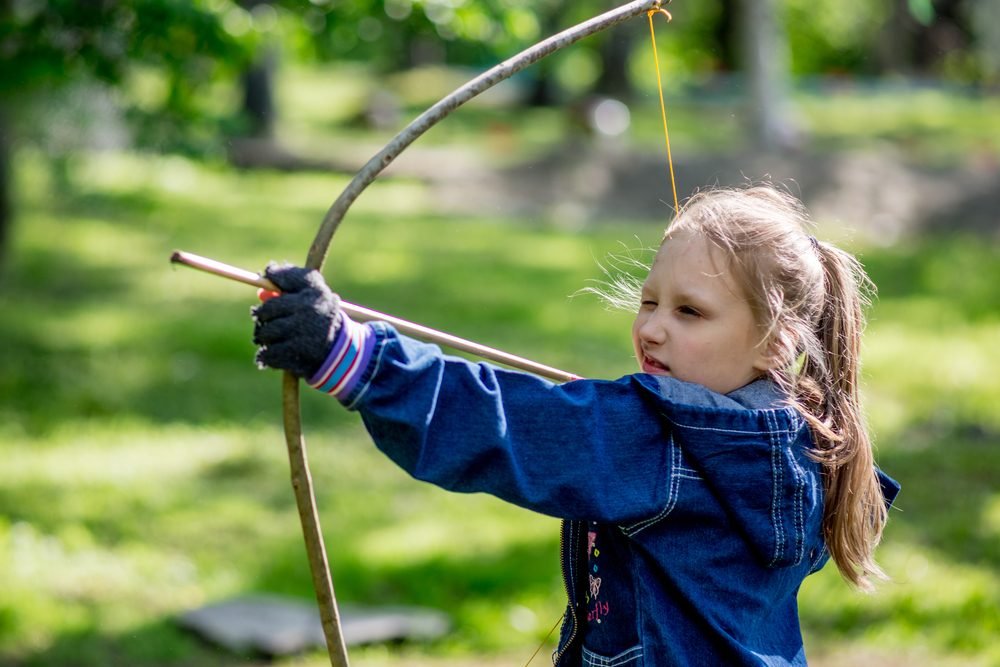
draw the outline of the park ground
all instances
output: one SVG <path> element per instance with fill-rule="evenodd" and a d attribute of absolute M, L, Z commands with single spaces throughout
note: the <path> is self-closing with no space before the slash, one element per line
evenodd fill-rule
<path fill-rule="evenodd" d="M 253 366 L 248 313 L 254 294 L 241 286 L 167 265 L 171 250 L 184 249 L 256 270 L 272 259 L 301 261 L 323 212 L 348 179 L 338 172 L 235 171 L 222 161 L 116 151 L 78 155 L 58 179 L 46 156 L 25 148 L 15 163 L 19 212 L 0 287 L 0 665 L 257 665 L 260 658 L 224 654 L 183 633 L 172 621 L 179 612 L 233 595 L 261 591 L 310 599 L 311 587 L 289 483 L 280 422 L 278 378 Z M 935 91 L 892 91 L 873 106 L 870 90 L 801 99 L 814 138 L 795 155 L 767 156 L 746 149 L 725 105 L 677 106 L 675 151 L 682 193 L 713 182 L 771 177 L 798 189 L 817 212 L 818 234 L 856 250 L 878 286 L 865 345 L 865 394 L 882 467 L 904 484 L 879 556 L 892 578 L 871 597 L 850 591 L 830 567 L 807 581 L 800 596 L 809 657 L 818 665 L 988 666 L 1000 664 L 1000 501 L 994 473 L 1000 466 L 1000 250 L 996 198 L 1000 149 L 990 130 L 998 102 Z M 615 377 L 631 371 L 628 313 L 613 313 L 579 290 L 602 276 L 598 263 L 655 245 L 670 207 L 652 109 L 634 113 L 634 135 L 618 145 L 574 135 L 550 109 L 515 117 L 485 108 L 460 117 L 360 199 L 334 240 L 325 275 L 346 298 L 591 377 Z M 412 481 L 374 451 L 354 416 L 308 394 L 303 405 L 310 459 L 338 596 L 344 603 L 424 605 L 449 612 L 455 631 L 439 643 L 352 650 L 354 665 L 522 665 L 562 612 L 555 522 L 481 496 L 454 496 Z M 333 152 L 349 162 L 385 137 L 366 130 L 293 131 L 317 127 L 315 106 L 292 106 L 287 145 L 297 151 Z M 265 663 L 321 666 L 321 653 Z M 531 664 L 547 664 L 546 649 Z"/>

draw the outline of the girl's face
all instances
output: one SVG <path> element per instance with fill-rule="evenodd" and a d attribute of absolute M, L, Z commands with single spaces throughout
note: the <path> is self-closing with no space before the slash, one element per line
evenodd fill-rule
<path fill-rule="evenodd" d="M 668 376 L 701 385 L 722 394 L 734 391 L 764 374 L 769 366 L 765 345 L 761 344 L 763 333 L 756 323 L 750 306 L 723 253 L 704 238 L 688 232 L 680 232 L 670 237 L 661 245 L 642 290 L 641 305 L 632 329 L 634 347 L 642 372 Z"/>

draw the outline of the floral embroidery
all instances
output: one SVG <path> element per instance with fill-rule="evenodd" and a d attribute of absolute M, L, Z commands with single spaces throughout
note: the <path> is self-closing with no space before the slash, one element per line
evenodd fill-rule
<path fill-rule="evenodd" d="M 585 599 L 588 606 L 587 620 L 592 623 L 601 624 L 602 618 L 607 616 L 610 612 L 610 602 L 598 600 L 601 590 L 602 578 L 597 575 L 600 569 L 597 560 L 601 554 L 597 542 L 596 523 L 593 523 L 594 530 L 588 530 L 588 538 L 589 592 Z"/>
<path fill-rule="evenodd" d="M 601 577 L 594 577 L 593 575 L 589 575 L 590 593 L 591 599 L 595 599 L 598 598 L 601 584 Z"/>

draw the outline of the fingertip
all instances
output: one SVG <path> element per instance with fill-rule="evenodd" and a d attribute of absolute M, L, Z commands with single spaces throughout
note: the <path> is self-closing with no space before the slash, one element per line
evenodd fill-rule
<path fill-rule="evenodd" d="M 275 290 L 271 290 L 263 288 L 258 288 L 257 295 L 258 299 L 262 302 L 266 302 L 281 295 L 282 293 Z"/>

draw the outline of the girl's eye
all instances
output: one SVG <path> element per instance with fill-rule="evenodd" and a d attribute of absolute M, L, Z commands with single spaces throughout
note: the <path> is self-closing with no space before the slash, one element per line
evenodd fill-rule
<path fill-rule="evenodd" d="M 641 307 L 644 309 L 655 309 L 658 305 L 657 301 L 649 300 L 641 300 Z"/>
<path fill-rule="evenodd" d="M 701 313 L 696 309 L 690 306 L 685 305 L 677 307 L 677 312 L 682 315 L 692 317 L 700 317 Z"/>

